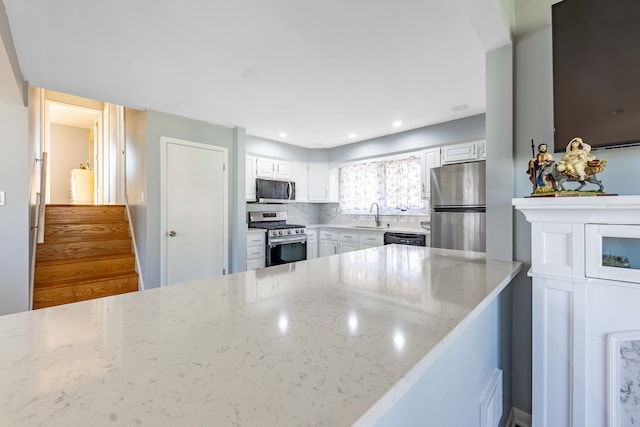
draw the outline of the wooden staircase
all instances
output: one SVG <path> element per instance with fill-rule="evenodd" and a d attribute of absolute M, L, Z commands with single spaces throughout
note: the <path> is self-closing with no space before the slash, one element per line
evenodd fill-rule
<path fill-rule="evenodd" d="M 44 243 L 37 245 L 34 284 L 33 309 L 35 309 L 119 294 L 138 290 L 138 274 L 135 270 L 135 257 L 132 251 L 132 244 L 125 207 L 121 205 L 47 205 L 45 211 Z"/>

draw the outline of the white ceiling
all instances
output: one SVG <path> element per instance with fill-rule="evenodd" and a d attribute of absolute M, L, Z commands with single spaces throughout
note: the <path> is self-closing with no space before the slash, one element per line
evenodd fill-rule
<path fill-rule="evenodd" d="M 166 112 L 221 125 L 245 127 L 248 134 L 306 147 L 331 147 L 485 112 L 485 51 L 509 42 L 509 33 L 494 0 L 329 0 L 319 1 L 281 0 L 161 0 L 114 0 L 107 2 L 79 0 L 4 0 L 23 77 L 32 85 L 120 105 Z M 391 126 L 396 119 L 404 122 L 400 128 Z M 454 107 L 468 105 L 463 111 Z"/>

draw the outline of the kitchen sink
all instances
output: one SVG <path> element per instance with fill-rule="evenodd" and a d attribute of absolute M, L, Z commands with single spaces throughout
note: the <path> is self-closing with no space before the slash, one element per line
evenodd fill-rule
<path fill-rule="evenodd" d="M 353 227 L 357 228 L 374 229 L 384 229 L 388 228 L 388 225 L 381 226 L 377 226 L 371 225 L 372 226 L 366 225 L 356 225 Z"/>

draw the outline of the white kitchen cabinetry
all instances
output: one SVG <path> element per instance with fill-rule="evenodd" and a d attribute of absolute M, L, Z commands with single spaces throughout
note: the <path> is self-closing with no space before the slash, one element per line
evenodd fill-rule
<path fill-rule="evenodd" d="M 318 231 L 315 229 L 310 229 L 306 228 L 307 240 L 307 259 L 313 259 L 318 257 Z"/>
<path fill-rule="evenodd" d="M 486 141 L 484 140 L 477 142 L 478 148 L 478 159 L 481 160 L 485 160 L 486 158 Z"/>
<path fill-rule="evenodd" d="M 309 164 L 308 169 L 308 200 L 311 202 L 332 202 L 337 203 L 339 200 L 339 168 L 332 168 L 326 164 Z"/>
<path fill-rule="evenodd" d="M 640 305 L 640 196 L 607 196 L 545 199 L 513 199 L 516 209 L 522 211 L 531 224 L 532 260 L 529 274 L 532 278 L 532 371 L 532 426 L 585 426 L 626 425 L 621 408 L 640 398 L 640 392 L 622 399 L 623 391 L 617 382 L 620 377 L 611 374 L 616 366 L 621 366 L 620 353 L 611 345 L 619 334 L 638 332 L 636 342 L 640 341 L 640 317 L 637 310 Z M 640 351 L 630 349 L 627 358 L 640 358 Z"/>
<path fill-rule="evenodd" d="M 359 239 L 358 232 L 340 232 L 338 236 L 338 253 L 344 253 L 354 251 L 359 249 Z"/>
<path fill-rule="evenodd" d="M 257 157 L 256 166 L 256 176 L 260 178 L 283 179 L 291 179 L 291 162 L 287 161 L 261 157 Z"/>
<path fill-rule="evenodd" d="M 291 179 L 295 184 L 295 198 L 297 202 L 304 202 L 308 201 L 308 167 L 306 163 L 291 163 Z"/>
<path fill-rule="evenodd" d="M 362 249 L 380 246 L 384 244 L 384 231 L 363 231 L 355 229 L 339 229 L 321 228 L 319 231 L 319 257 L 331 255 L 338 253 L 344 253 Z"/>
<path fill-rule="evenodd" d="M 339 168 L 329 168 L 329 202 L 334 203 L 339 203 Z"/>
<path fill-rule="evenodd" d="M 338 253 L 338 233 L 337 231 L 321 229 L 319 233 L 319 256 L 322 257 L 333 255 Z"/>
<path fill-rule="evenodd" d="M 363 249 L 380 246 L 384 245 L 384 232 L 359 232 L 359 249 Z"/>
<path fill-rule="evenodd" d="M 430 199 L 430 173 L 431 169 L 437 167 L 441 166 L 441 150 L 438 146 L 438 148 L 427 149 L 422 151 L 421 155 L 422 159 L 422 195 L 423 199 Z"/>
<path fill-rule="evenodd" d="M 245 199 L 248 201 L 256 201 L 256 158 L 251 156 L 247 156 L 245 163 Z"/>
<path fill-rule="evenodd" d="M 247 246 L 246 250 L 247 262 L 247 270 L 250 270 L 265 267 L 265 258 L 266 230 L 247 230 Z"/>
<path fill-rule="evenodd" d="M 458 163 L 470 161 L 480 160 L 482 159 L 481 154 L 485 152 L 484 145 L 485 141 L 472 141 L 468 142 L 448 145 L 441 147 L 441 163 L 444 164 Z"/>
<path fill-rule="evenodd" d="M 328 165 L 318 164 L 310 164 L 308 167 L 308 200 L 311 202 L 329 202 L 329 183 L 330 169 Z"/>

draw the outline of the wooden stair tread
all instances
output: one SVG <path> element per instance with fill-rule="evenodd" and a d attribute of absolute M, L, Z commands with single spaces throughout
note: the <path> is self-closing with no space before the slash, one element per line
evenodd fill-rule
<path fill-rule="evenodd" d="M 55 282 L 39 282 L 35 288 L 34 286 L 34 292 L 44 289 L 48 289 L 64 287 L 71 287 L 81 285 L 86 285 L 101 282 L 134 277 L 138 277 L 138 273 L 135 270 L 131 271 L 115 274 L 106 274 L 90 277 L 78 279 L 57 281 Z"/>
<path fill-rule="evenodd" d="M 105 255 L 74 258 L 68 259 L 70 258 L 51 260 L 45 260 L 37 262 L 36 266 L 49 266 L 56 265 L 69 264 L 81 262 L 89 262 L 105 260 L 112 259 L 135 258 L 135 255 L 132 253 L 115 253 L 113 254 Z"/>
<path fill-rule="evenodd" d="M 136 264 L 126 207 L 122 205 L 46 205 L 45 210 L 44 242 L 36 246 L 36 263 L 34 275 L 33 308 L 36 309 L 136 291 L 139 289 L 139 275 L 136 271 Z"/>
<path fill-rule="evenodd" d="M 34 290 L 33 305 L 34 309 L 49 307 L 64 304 L 83 301 L 137 291 L 139 284 L 139 278 L 137 273 L 126 276 L 114 278 L 109 278 L 97 281 L 82 283 L 76 283 L 71 285 L 39 288 Z"/>
<path fill-rule="evenodd" d="M 68 244 L 75 243 L 89 243 L 96 242 L 119 241 L 125 241 L 130 239 L 129 235 L 125 236 L 115 235 L 117 236 L 94 236 L 86 237 L 82 239 L 78 240 L 62 240 L 46 241 L 46 239 L 44 243 L 39 243 L 38 246 L 44 247 L 48 246 Z"/>
<path fill-rule="evenodd" d="M 100 239 L 89 241 L 76 241 L 66 242 L 44 243 L 38 245 L 36 255 L 36 262 L 48 260 L 95 256 L 111 255 L 116 253 L 123 254 L 132 252 L 131 238 L 127 239 Z"/>

